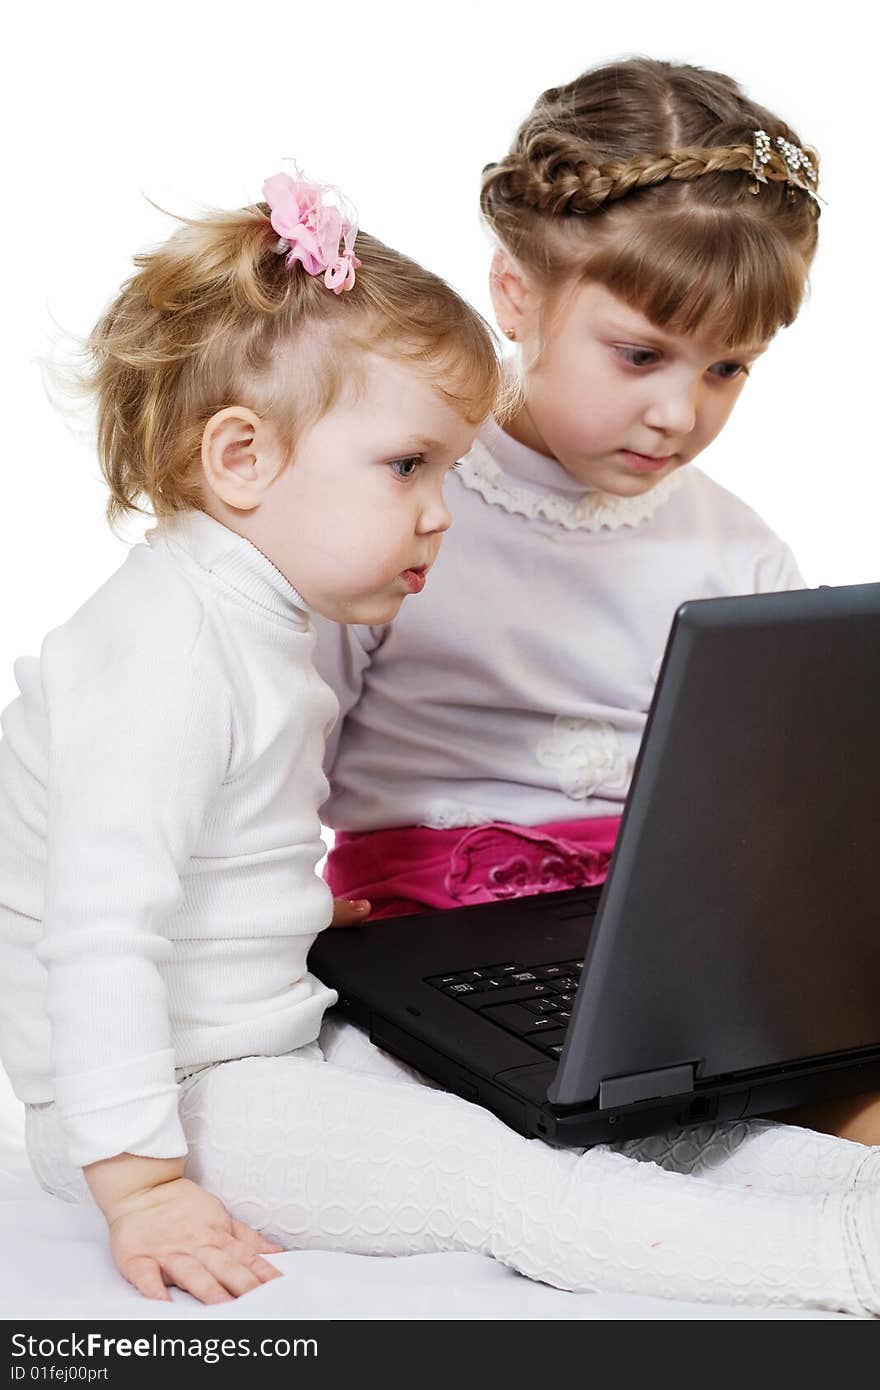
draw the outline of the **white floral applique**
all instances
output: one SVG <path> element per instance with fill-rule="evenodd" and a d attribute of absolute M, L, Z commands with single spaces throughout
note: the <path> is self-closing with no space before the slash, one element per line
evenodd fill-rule
<path fill-rule="evenodd" d="M 553 733 L 538 744 L 536 756 L 541 765 L 557 772 L 563 793 L 575 800 L 584 800 L 595 792 L 600 786 L 608 790 L 626 790 L 629 770 L 615 730 L 610 723 L 567 716 L 559 716 L 554 719 Z"/>

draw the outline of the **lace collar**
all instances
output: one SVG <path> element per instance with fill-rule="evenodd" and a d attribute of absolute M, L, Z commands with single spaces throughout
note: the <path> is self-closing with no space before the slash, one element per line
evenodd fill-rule
<path fill-rule="evenodd" d="M 646 493 L 636 497 L 620 497 L 594 489 L 586 489 L 563 470 L 559 464 L 505 435 L 494 421 L 489 421 L 470 451 L 460 463 L 455 475 L 465 487 L 480 494 L 487 503 L 500 507 L 509 513 L 549 521 L 569 530 L 616 530 L 623 527 L 635 527 L 655 514 L 683 482 L 683 470 L 679 469 Z M 504 459 L 504 468 L 498 460 L 498 454 Z"/>

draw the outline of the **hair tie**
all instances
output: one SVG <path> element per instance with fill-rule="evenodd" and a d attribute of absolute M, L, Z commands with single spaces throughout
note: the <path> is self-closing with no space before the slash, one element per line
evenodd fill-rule
<path fill-rule="evenodd" d="M 324 284 L 337 295 L 353 288 L 361 262 L 353 251 L 358 229 L 356 213 L 344 197 L 333 186 L 317 184 L 302 178 L 298 169 L 296 179 L 283 171 L 264 181 L 263 195 L 270 208 L 270 223 L 280 238 L 275 250 L 286 255 L 286 264 L 289 269 L 298 261 L 309 276 L 323 275 Z"/>

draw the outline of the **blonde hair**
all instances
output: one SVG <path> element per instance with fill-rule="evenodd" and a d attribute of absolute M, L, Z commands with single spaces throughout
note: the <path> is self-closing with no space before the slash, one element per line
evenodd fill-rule
<path fill-rule="evenodd" d="M 794 131 L 773 113 L 749 100 L 731 77 L 715 71 L 635 57 L 589 70 L 566 85 L 545 91 L 519 129 L 507 156 L 484 169 L 481 198 L 483 216 L 500 243 L 545 288 L 578 280 L 599 282 L 659 326 L 687 334 L 704 328 L 731 347 L 762 344 L 798 315 L 817 242 L 820 207 L 809 193 L 789 183 L 776 137 L 802 145 Z M 751 176 L 755 130 L 768 132 L 774 156 L 764 170 L 769 181 L 756 186 Z M 818 154 L 806 149 L 818 171 Z"/>
<path fill-rule="evenodd" d="M 111 524 L 126 512 L 150 509 L 158 516 L 201 506 L 200 442 L 206 422 L 222 407 L 240 403 L 271 417 L 286 448 L 292 451 L 297 435 L 329 410 L 356 364 L 351 359 L 366 349 L 407 360 L 474 425 L 491 413 L 499 387 L 499 363 L 493 335 L 483 319 L 440 278 L 362 231 L 354 247 L 361 263 L 353 289 L 337 295 L 297 265 L 288 270 L 265 203 L 187 221 L 158 249 L 135 257 L 136 272 L 125 284 L 87 338 L 84 386 L 96 403 L 99 459 L 110 493 L 106 511 Z"/>

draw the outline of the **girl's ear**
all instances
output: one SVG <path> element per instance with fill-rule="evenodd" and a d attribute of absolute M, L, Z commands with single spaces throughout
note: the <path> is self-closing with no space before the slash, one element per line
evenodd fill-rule
<path fill-rule="evenodd" d="M 253 411 L 244 406 L 231 406 L 215 413 L 204 427 L 201 446 L 201 461 L 206 484 L 216 498 L 236 510 L 251 511 L 258 506 L 283 465 L 279 443 L 273 428 Z"/>
<path fill-rule="evenodd" d="M 511 339 L 522 340 L 525 326 L 532 305 L 533 293 L 523 273 L 507 253 L 500 248 L 494 252 L 490 273 L 490 293 L 497 321 L 502 332 Z"/>

